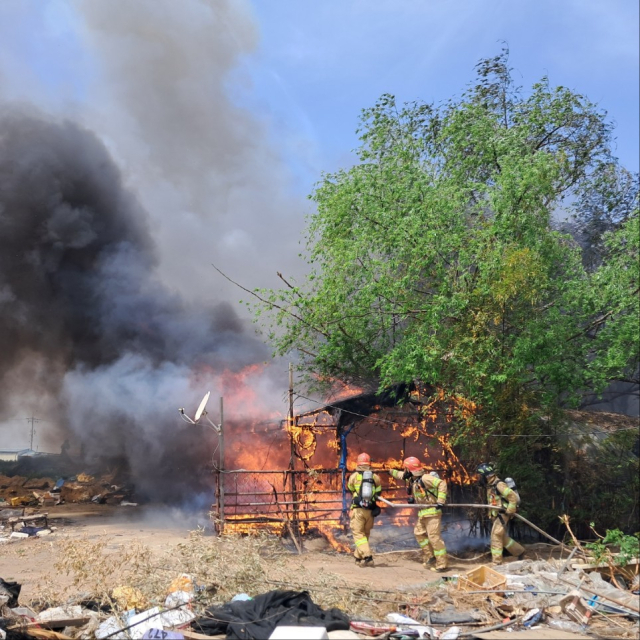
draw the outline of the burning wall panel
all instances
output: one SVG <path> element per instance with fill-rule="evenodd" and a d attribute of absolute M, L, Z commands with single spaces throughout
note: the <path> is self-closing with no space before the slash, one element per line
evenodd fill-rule
<path fill-rule="evenodd" d="M 396 481 L 384 472 L 390 468 L 400 468 L 402 459 L 411 455 L 419 457 L 428 469 L 437 470 L 450 483 L 450 490 L 470 484 L 469 475 L 449 444 L 447 430 L 454 414 L 445 407 L 431 405 L 423 412 L 423 403 L 406 403 L 404 407 L 388 400 L 389 406 L 382 406 L 377 397 L 359 394 L 355 405 L 347 399 L 297 417 L 292 425 L 284 420 L 281 430 L 274 429 L 272 439 L 266 448 L 266 438 L 256 438 L 249 453 L 245 449 L 238 459 L 231 454 L 227 461 L 227 471 L 217 480 L 224 494 L 222 511 L 216 504 L 216 517 L 222 520 L 228 531 L 245 532 L 265 527 L 281 531 L 290 525 L 303 532 L 316 528 L 324 532 L 336 547 L 340 546 L 330 534 L 332 528 L 347 526 L 351 497 L 345 487 L 346 480 L 356 465 L 355 458 L 363 450 L 372 455 L 372 467 L 380 472 L 383 485 L 383 496 L 395 502 L 405 502 L 407 497 L 404 483 Z M 416 514 L 410 509 L 384 509 L 376 525 L 405 525 Z M 287 461 L 280 471 L 267 472 L 264 465 L 272 460 Z M 234 471 L 228 466 L 240 461 L 259 464 Z"/>

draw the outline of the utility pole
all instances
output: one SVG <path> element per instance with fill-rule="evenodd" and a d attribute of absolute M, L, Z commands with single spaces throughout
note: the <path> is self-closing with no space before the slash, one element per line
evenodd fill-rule
<path fill-rule="evenodd" d="M 220 458 L 219 465 L 219 515 L 220 519 L 219 530 L 220 535 L 224 532 L 224 520 L 225 516 L 224 505 L 224 471 L 225 467 L 224 454 L 224 438 L 223 433 L 224 415 L 223 398 L 221 395 L 220 400 L 220 415 L 219 438 L 219 454 Z"/>
<path fill-rule="evenodd" d="M 290 462 L 291 484 L 292 506 L 292 520 L 294 535 L 296 535 L 299 529 L 297 497 L 297 487 L 295 471 L 295 451 L 294 430 L 295 426 L 294 405 L 293 372 L 293 364 L 289 362 L 289 409 L 288 416 L 291 453 Z"/>
<path fill-rule="evenodd" d="M 36 418 L 32 416 L 32 417 L 25 419 L 28 421 L 26 422 L 31 422 L 30 443 L 30 448 L 33 452 L 34 431 L 36 422 L 40 422 L 41 420 Z"/>
<path fill-rule="evenodd" d="M 290 462 L 290 467 L 293 471 L 295 464 L 295 446 L 293 437 L 294 419 L 294 400 L 293 377 L 293 367 L 292 363 L 289 363 L 289 391 L 288 395 L 289 399 L 289 409 L 288 416 L 290 431 L 289 430 L 290 438 L 291 453 Z"/>

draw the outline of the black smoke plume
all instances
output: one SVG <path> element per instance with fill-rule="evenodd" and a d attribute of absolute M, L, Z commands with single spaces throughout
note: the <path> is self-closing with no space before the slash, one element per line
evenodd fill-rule
<path fill-rule="evenodd" d="M 265 348 L 254 336 L 244 333 L 242 323 L 227 303 L 203 306 L 183 300 L 179 292 L 169 290 L 155 275 L 157 260 L 148 217 L 131 193 L 124 189 L 121 176 L 103 143 L 92 133 L 71 122 L 56 122 L 36 113 L 26 115 L 11 111 L 0 112 L 0 421 L 15 409 L 15 397 L 36 393 L 50 399 L 51 415 L 62 435 L 81 445 L 87 463 L 110 459 L 127 460 L 139 492 L 152 498 L 181 499 L 202 487 L 212 453 L 202 429 L 179 429 L 176 408 L 199 398 L 193 383 L 198 371 L 236 370 L 266 357 Z"/>

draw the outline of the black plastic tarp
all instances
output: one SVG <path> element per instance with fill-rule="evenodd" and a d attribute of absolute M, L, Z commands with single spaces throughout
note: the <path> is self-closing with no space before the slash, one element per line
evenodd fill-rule
<path fill-rule="evenodd" d="M 8 600 L 7 605 L 9 608 L 18 607 L 18 600 L 22 585 L 16 582 L 6 581 L 0 578 L 0 594 L 8 596 Z"/>
<path fill-rule="evenodd" d="M 227 640 L 259 640 L 269 638 L 276 626 L 313 626 L 324 627 L 329 631 L 349 629 L 349 618 L 339 609 L 324 610 L 314 603 L 307 592 L 276 590 L 258 596 L 248 601 L 231 602 L 221 606 L 207 609 L 204 616 L 191 623 L 194 630 L 207 635 L 226 634 Z"/>

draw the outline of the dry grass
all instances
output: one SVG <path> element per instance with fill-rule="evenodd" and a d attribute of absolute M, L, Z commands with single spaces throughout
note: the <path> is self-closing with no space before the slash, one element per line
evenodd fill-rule
<path fill-rule="evenodd" d="M 187 541 L 161 553 L 154 553 L 144 544 L 115 545 L 112 536 L 69 538 L 59 538 L 48 543 L 53 568 L 37 583 L 30 604 L 37 608 L 73 603 L 88 599 L 111 605 L 116 611 L 127 608 L 112 595 L 116 587 L 125 586 L 137 589 L 149 606 L 160 605 L 164 602 L 170 583 L 181 574 L 189 574 L 197 585 L 204 587 L 199 598 L 201 606 L 229 601 L 234 595 L 244 592 L 252 596 L 275 589 L 307 590 L 317 604 L 325 608 L 338 607 L 349 614 L 378 619 L 391 610 L 397 610 L 408 603 L 418 605 L 429 599 L 428 593 L 399 593 L 391 586 L 386 592 L 369 589 L 365 581 L 360 589 L 350 586 L 342 577 L 323 571 L 312 573 L 302 568 L 296 569 L 295 574 L 286 569 L 284 560 L 292 555 L 277 536 L 266 534 L 216 537 L 204 535 L 203 531 L 193 531 Z M 21 550 L 16 547 L 13 553 L 20 555 Z"/>
<path fill-rule="evenodd" d="M 188 541 L 160 554 L 154 554 L 146 545 L 139 543 L 114 546 L 112 537 L 106 535 L 99 538 L 62 538 L 51 543 L 52 569 L 38 582 L 32 602 L 54 606 L 83 599 L 90 599 L 118 606 L 111 596 L 113 589 L 122 585 L 138 589 L 150 606 L 163 603 L 172 581 L 183 573 L 190 574 L 197 585 L 202 585 L 208 595 L 222 602 L 243 591 L 254 593 L 262 586 L 267 564 L 277 563 L 282 548 L 275 539 L 267 536 L 218 538 L 205 536 L 200 530 L 191 533 Z"/>

